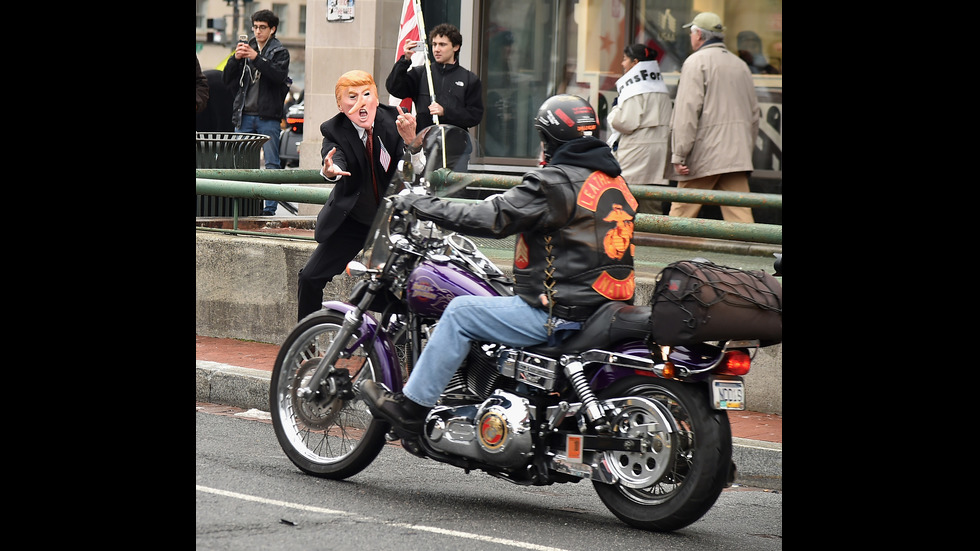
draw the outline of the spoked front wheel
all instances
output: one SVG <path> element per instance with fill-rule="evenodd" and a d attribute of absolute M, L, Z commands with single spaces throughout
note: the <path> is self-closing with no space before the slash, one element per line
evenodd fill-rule
<path fill-rule="evenodd" d="M 674 426 L 670 444 L 673 449 L 665 465 L 663 452 L 656 462 L 651 459 L 654 455 L 614 451 L 606 452 L 605 460 L 616 468 L 620 481 L 614 484 L 594 482 L 595 490 L 608 509 L 624 522 L 636 528 L 654 531 L 670 531 L 682 528 L 700 519 L 713 505 L 728 482 L 732 459 L 731 430 L 726 412 L 710 408 L 708 392 L 703 385 L 641 376 L 635 376 L 621 380 L 599 394 L 602 398 L 637 396 L 656 402 L 662 412 L 667 412 Z M 653 416 L 638 410 L 634 412 L 626 411 L 620 415 L 618 429 L 628 434 L 643 429 Z"/>
<path fill-rule="evenodd" d="M 342 479 L 355 475 L 369 465 L 380 452 L 385 443 L 384 435 L 389 429 L 387 422 L 375 420 L 365 404 L 353 395 L 352 384 L 362 379 L 375 380 L 378 361 L 368 339 L 361 341 L 359 331 L 351 335 L 335 365 L 336 373 L 331 374 L 313 397 L 305 397 L 302 390 L 315 372 L 322 357 L 339 332 L 344 320 L 343 313 L 321 310 L 305 318 L 292 331 L 280 349 L 271 377 L 270 390 L 270 408 L 272 421 L 278 441 L 289 459 L 300 469 L 308 474 L 331 479 Z"/>

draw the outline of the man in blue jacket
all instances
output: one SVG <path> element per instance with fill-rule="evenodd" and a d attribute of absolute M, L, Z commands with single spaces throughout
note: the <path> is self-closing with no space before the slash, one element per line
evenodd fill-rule
<path fill-rule="evenodd" d="M 232 121 L 236 132 L 264 134 L 270 138 L 263 146 L 266 169 L 281 169 L 279 154 L 279 143 L 284 102 L 291 81 L 288 76 L 290 53 L 275 36 L 280 19 L 270 10 L 264 9 L 254 13 L 251 18 L 254 36 L 247 42 L 239 42 L 233 55 L 226 64 L 222 75 L 225 85 L 238 85 L 232 111 Z M 262 215 L 274 215 L 277 207 L 277 201 L 266 200 Z"/>

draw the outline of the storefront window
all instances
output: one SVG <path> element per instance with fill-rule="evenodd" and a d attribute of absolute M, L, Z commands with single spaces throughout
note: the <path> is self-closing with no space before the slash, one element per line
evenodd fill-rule
<path fill-rule="evenodd" d="M 538 157 L 540 141 L 531 123 L 538 108 L 548 97 L 560 93 L 577 94 L 594 104 L 601 121 L 608 110 L 605 99 L 599 92 L 607 84 L 612 91 L 620 70 L 619 63 L 623 46 L 623 31 L 626 12 L 622 1 L 594 0 L 489 0 L 483 4 L 483 66 L 485 70 L 486 110 L 480 138 L 486 157 L 503 157 L 512 163 L 524 158 L 533 161 Z"/>
<path fill-rule="evenodd" d="M 480 138 L 485 156 L 492 157 L 537 159 L 539 151 L 539 140 L 531 122 L 539 106 L 556 91 L 555 66 L 557 56 L 555 40 L 559 20 L 557 16 L 561 6 L 567 2 L 556 0 L 490 0 L 483 3 L 483 48 L 482 65 L 485 73 L 481 76 L 486 94 L 485 113 Z"/>
<path fill-rule="evenodd" d="M 709 11 L 719 14 L 726 27 L 725 44 L 730 51 L 735 52 L 748 64 L 753 75 L 762 116 L 753 161 L 755 178 L 781 178 L 782 46 L 782 0 L 635 0 L 634 5 L 634 32 L 632 41 L 648 45 L 660 52 L 658 60 L 672 97 L 676 92 L 676 85 L 683 62 L 691 52 L 688 30 L 681 28 L 699 13 Z"/>
<path fill-rule="evenodd" d="M 531 121 L 542 101 L 557 93 L 572 93 L 587 99 L 595 108 L 600 120 L 600 139 L 609 135 L 604 119 L 617 95 L 615 83 L 622 74 L 621 60 L 625 46 L 638 41 L 657 50 L 658 60 L 672 97 L 676 92 L 676 85 L 683 62 L 691 52 L 688 30 L 681 27 L 705 10 L 720 14 L 726 26 L 726 47 L 742 56 L 753 72 L 762 115 L 754 162 L 756 170 L 781 172 L 782 50 L 782 0 L 489 0 L 482 3 L 482 75 L 486 96 L 486 111 L 479 138 L 488 164 L 495 158 L 510 164 L 532 164 L 538 157 L 539 141 Z"/>

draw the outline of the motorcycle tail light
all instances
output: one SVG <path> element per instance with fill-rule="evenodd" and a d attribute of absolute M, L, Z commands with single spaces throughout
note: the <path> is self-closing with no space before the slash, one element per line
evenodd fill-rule
<path fill-rule="evenodd" d="M 304 119 L 303 118 L 287 117 L 286 120 L 287 124 L 294 125 L 303 123 Z"/>
<path fill-rule="evenodd" d="M 725 359 L 721 366 L 720 365 L 716 373 L 739 376 L 747 374 L 751 366 L 751 358 L 746 352 L 739 350 L 730 350 L 725 353 Z"/>

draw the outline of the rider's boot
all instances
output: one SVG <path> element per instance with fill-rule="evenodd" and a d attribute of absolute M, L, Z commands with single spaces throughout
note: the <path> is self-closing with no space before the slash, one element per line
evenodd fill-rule
<path fill-rule="evenodd" d="M 360 384 L 360 390 L 372 414 L 388 421 L 400 432 L 415 434 L 421 432 L 426 413 L 432 408 L 418 404 L 407 398 L 401 393 L 392 393 L 370 379 Z"/>

